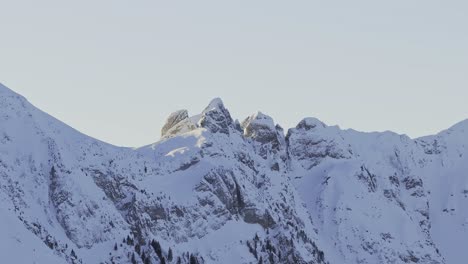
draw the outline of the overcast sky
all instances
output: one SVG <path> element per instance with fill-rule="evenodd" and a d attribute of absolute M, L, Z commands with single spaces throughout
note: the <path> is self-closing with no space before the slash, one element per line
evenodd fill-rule
<path fill-rule="evenodd" d="M 0 0 L 0 82 L 26 97 L 38 107 L 88 135 L 120 146 L 139 146 L 157 141 L 166 117 L 175 110 L 187 108 L 190 114 L 199 114 L 213 97 L 221 97 L 235 118 L 241 119 L 258 110 L 270 115 L 285 128 L 295 126 L 303 117 L 314 116 L 328 124 L 365 131 L 380 131 L 389 130 L 415 137 L 438 132 L 468 117 L 468 1 L 399 0 L 395 1 L 276 1 L 272 0 L 226 1 L 86 0 L 74 1 Z"/>

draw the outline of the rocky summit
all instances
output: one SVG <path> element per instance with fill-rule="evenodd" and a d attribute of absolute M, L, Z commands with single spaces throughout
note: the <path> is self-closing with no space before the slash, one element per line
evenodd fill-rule
<path fill-rule="evenodd" d="M 365 133 L 327 125 L 315 118 L 305 118 L 286 132 L 267 115 L 258 111 L 241 122 L 234 120 L 220 99 L 214 99 L 201 114 L 190 116 L 186 110 L 177 111 L 169 116 L 156 143 L 136 149 L 117 147 L 86 136 L 34 107 L 23 97 L 0 84 L 0 258 L 2 263 L 121 263 L 175 263 L 179 264 L 238 263 L 306 263 L 355 264 L 396 263 L 463 264 L 468 259 L 468 121 L 464 121 L 436 135 L 414 139 L 391 132 Z"/>

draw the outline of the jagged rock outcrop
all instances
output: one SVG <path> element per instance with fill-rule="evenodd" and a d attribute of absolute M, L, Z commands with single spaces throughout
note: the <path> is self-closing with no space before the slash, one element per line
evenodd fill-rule
<path fill-rule="evenodd" d="M 223 101 L 219 98 L 214 98 L 210 103 L 205 109 L 202 113 L 199 122 L 200 127 L 206 128 L 213 133 L 218 133 L 229 134 L 231 129 L 233 128 L 233 121 L 228 110 L 224 106 Z"/>
<path fill-rule="evenodd" d="M 192 122 L 193 121 L 189 118 L 188 111 L 186 110 L 180 110 L 171 114 L 167 119 L 165 124 L 161 130 L 161 138 L 165 138 L 188 132 L 195 129 L 196 128 L 196 124 Z"/>
<path fill-rule="evenodd" d="M 260 112 L 255 113 L 257 114 L 252 115 L 243 121 L 241 125 L 243 129 L 244 135 L 246 138 L 250 138 L 259 143 L 258 146 L 258 154 L 264 158 L 267 158 L 269 153 L 272 152 L 277 153 L 283 150 L 285 150 L 286 146 L 284 138 L 284 131 L 279 125 L 275 125 L 272 118 Z"/>
<path fill-rule="evenodd" d="M 310 169 L 318 164 L 325 158 L 342 159 L 347 159 L 352 155 L 352 151 L 340 135 L 341 132 L 338 127 L 328 127 L 323 123 L 317 119 L 313 118 L 305 118 L 295 128 L 289 129 L 286 139 L 288 146 L 288 152 L 292 159 L 295 160 L 305 168 Z"/>

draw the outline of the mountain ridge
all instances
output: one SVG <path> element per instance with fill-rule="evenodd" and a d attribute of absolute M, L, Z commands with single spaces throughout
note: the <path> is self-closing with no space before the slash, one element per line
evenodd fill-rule
<path fill-rule="evenodd" d="M 411 137 L 403 133 L 396 132 L 389 129 L 381 131 L 365 131 L 359 130 L 352 128 L 342 129 L 338 124 L 332 125 L 326 124 L 317 117 L 305 117 L 300 120 L 296 126 L 300 123 L 306 119 L 315 120 L 321 123 L 326 126 L 330 126 L 337 127 L 343 131 L 349 130 L 361 133 L 367 133 L 371 134 L 376 133 L 393 133 L 402 136 L 408 136 L 410 139 L 415 140 L 427 137 L 435 136 L 448 130 L 458 129 L 467 130 L 468 128 L 468 118 L 455 123 L 447 128 L 443 129 L 436 133 L 422 136 Z M 67 126 L 86 136 L 91 137 L 102 142 L 116 147 L 129 148 L 140 148 L 136 146 L 121 146 L 108 142 L 104 140 L 100 140 L 95 138 L 91 135 L 84 133 L 70 125 L 48 113 L 47 113 L 36 107 L 26 98 L 20 94 L 9 88 L 0 82 L 0 93 L 5 93 L 14 96 L 20 97 L 37 110 L 44 113 L 52 118 L 53 118 Z M 216 105 L 220 103 L 224 109 L 224 104 L 223 100 L 219 97 L 214 97 L 208 104 L 205 108 L 205 110 L 213 105 L 212 104 Z M 197 117 L 201 115 L 201 114 L 190 116 L 186 109 L 180 109 L 182 110 L 175 111 L 169 114 L 168 118 L 173 114 L 181 111 L 186 112 L 187 116 L 194 121 L 198 121 Z M 271 118 L 270 116 L 260 111 L 259 110 L 250 115 L 254 115 L 260 113 L 267 116 Z M 292 127 L 285 130 L 287 131 L 296 127 Z M 166 121 L 161 129 L 167 124 L 167 119 Z M 282 126 L 277 123 L 274 124 Z M 157 138 L 155 142 L 159 141 Z M 163 138 L 161 135 L 161 139 Z"/>
<path fill-rule="evenodd" d="M 305 118 L 286 132 L 267 115 L 259 112 L 240 122 L 233 119 L 221 100 L 217 97 L 198 115 L 190 117 L 185 110 L 169 116 L 160 141 L 138 148 L 117 147 L 87 136 L 32 106 L 25 98 L 0 85 L 0 199 L 0 205 L 9 222 L 0 222 L 0 226 L 15 227 L 0 236 L 1 244 L 12 245 L 9 251 L 0 253 L 0 257 L 14 261 L 20 250 L 38 252 L 33 261 L 51 257 L 50 263 L 445 263 L 456 264 L 468 257 L 461 246 L 468 242 L 468 210 L 464 209 L 468 192 L 468 180 L 464 173 L 468 168 L 467 119 L 435 135 L 415 139 L 391 132 L 363 132 L 326 125 L 316 118 Z M 26 258 L 16 263 L 29 263 Z M 17 240 L 9 240 L 13 233 Z"/>

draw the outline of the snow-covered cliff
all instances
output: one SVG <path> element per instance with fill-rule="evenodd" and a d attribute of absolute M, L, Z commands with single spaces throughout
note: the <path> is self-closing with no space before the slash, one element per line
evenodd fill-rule
<path fill-rule="evenodd" d="M 314 118 L 307 118 L 285 133 L 268 115 L 258 112 L 241 122 L 234 120 L 220 99 L 214 99 L 200 115 L 191 116 L 183 109 L 169 116 L 159 142 L 137 149 L 115 147 L 82 134 L 34 107 L 17 94 L 0 84 L 0 249 L 0 258 L 15 263 L 438 263 L 459 264 L 468 258 L 468 253 L 464 248 L 468 243 L 468 132 L 468 120 L 436 135 L 417 139 L 389 132 L 379 133 L 364 133 L 327 125 Z"/>

